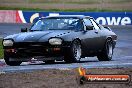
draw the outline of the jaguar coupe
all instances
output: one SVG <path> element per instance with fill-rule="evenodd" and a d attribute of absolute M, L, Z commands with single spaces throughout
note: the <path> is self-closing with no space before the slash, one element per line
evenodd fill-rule
<path fill-rule="evenodd" d="M 52 63 L 56 60 L 63 60 L 67 63 L 79 62 L 81 58 L 88 57 L 92 57 L 97 56 L 98 60 L 101 61 L 108 61 L 112 60 L 113 50 L 115 47 L 117 39 L 117 35 L 108 27 L 103 26 L 97 23 L 94 18 L 90 17 L 91 16 L 75 15 L 61 15 L 57 16 L 52 16 L 42 17 L 37 20 L 29 29 L 27 28 L 21 28 L 21 33 L 10 35 L 4 38 L 2 44 L 3 42 L 4 55 L 4 59 L 7 65 L 14 66 L 20 65 L 22 62 L 26 62 L 32 60 L 44 61 L 46 63 Z"/>

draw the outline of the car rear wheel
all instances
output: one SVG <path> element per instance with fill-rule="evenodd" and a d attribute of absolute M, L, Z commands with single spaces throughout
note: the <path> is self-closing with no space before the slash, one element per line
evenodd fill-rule
<path fill-rule="evenodd" d="M 113 44 L 111 39 L 107 39 L 105 45 L 104 49 L 103 50 L 97 57 L 99 61 L 110 61 L 112 59 L 113 51 Z"/>
<path fill-rule="evenodd" d="M 78 40 L 74 40 L 70 48 L 71 49 L 66 50 L 65 54 L 64 59 L 67 63 L 78 62 L 80 61 L 81 57 L 81 45 L 79 41 Z"/>

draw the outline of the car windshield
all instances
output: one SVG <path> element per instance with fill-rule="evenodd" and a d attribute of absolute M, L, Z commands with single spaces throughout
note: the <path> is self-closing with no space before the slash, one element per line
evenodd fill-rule
<path fill-rule="evenodd" d="M 39 20 L 34 24 L 33 25 L 31 28 L 31 31 L 37 31 L 52 30 L 81 30 L 82 28 L 83 27 L 81 22 L 80 19 L 76 18 L 46 18 Z"/>

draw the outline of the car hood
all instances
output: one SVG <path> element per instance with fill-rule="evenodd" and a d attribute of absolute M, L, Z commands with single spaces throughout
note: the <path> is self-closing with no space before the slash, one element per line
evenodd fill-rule
<path fill-rule="evenodd" d="M 54 37 L 61 37 L 69 34 L 73 31 L 69 30 L 62 30 L 64 31 L 60 30 L 56 31 L 58 30 L 54 31 L 40 31 L 28 32 L 16 34 L 10 35 L 4 38 L 5 39 L 12 39 L 16 42 L 35 42 L 40 41 L 38 42 L 48 41 L 49 38 Z"/>

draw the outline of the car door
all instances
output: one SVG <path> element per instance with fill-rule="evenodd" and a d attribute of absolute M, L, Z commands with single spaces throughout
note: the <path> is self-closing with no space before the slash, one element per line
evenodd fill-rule
<path fill-rule="evenodd" d="M 103 35 L 102 37 L 102 32 L 100 27 L 98 23 L 96 23 L 96 21 L 92 18 L 90 19 L 93 25 L 94 25 L 94 29 L 96 33 L 98 36 L 94 36 L 96 37 L 95 43 L 96 41 L 96 46 L 95 44 L 97 52 L 99 51 L 99 53 L 102 49 L 104 45 L 105 40 L 104 37 Z"/>
<path fill-rule="evenodd" d="M 94 53 L 98 51 L 99 47 L 98 43 L 100 42 L 99 39 L 100 41 L 99 37 L 100 39 L 99 30 L 100 30 L 98 26 L 96 25 L 92 19 L 88 18 L 84 18 L 83 21 L 84 19 L 84 26 L 86 26 L 86 32 L 85 31 L 83 35 L 84 37 L 82 41 L 82 50 L 84 51 L 85 55 L 88 55 Z M 93 26 L 93 27 L 92 31 L 90 28 L 90 31 L 87 27 L 88 26 Z"/>
<path fill-rule="evenodd" d="M 100 26 L 93 18 L 90 19 L 96 27 L 96 28 L 98 31 L 97 32 L 99 37 L 98 38 L 97 44 L 98 42 L 97 47 L 97 48 L 99 52 L 104 48 L 104 46 L 106 39 L 106 35 L 107 33 L 102 30 L 102 27 L 104 26 Z"/>

